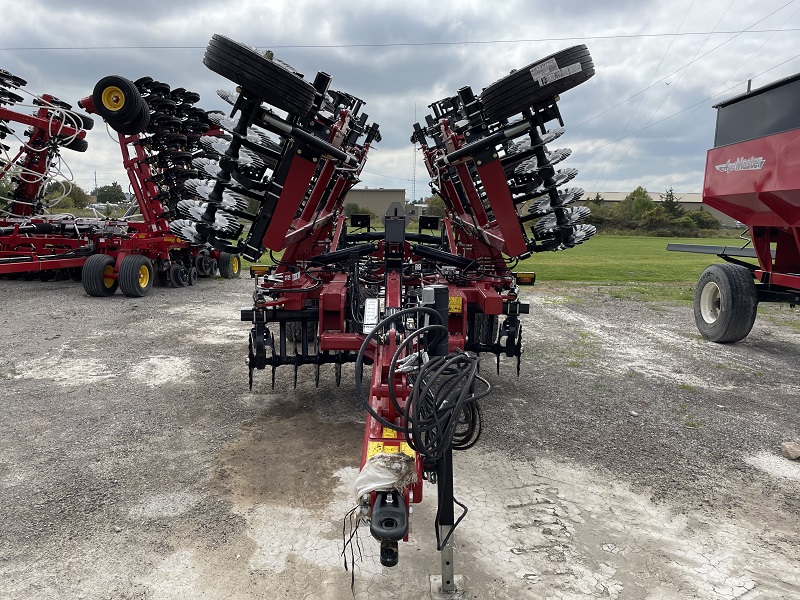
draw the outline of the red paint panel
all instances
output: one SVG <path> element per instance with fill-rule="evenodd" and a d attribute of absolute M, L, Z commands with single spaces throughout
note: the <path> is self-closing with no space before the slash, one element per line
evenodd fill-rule
<path fill-rule="evenodd" d="M 281 193 L 267 231 L 262 242 L 264 247 L 277 251 L 284 248 L 285 237 L 291 223 L 294 218 L 303 199 L 316 169 L 316 163 L 306 159 L 299 155 L 295 155 L 286 178 L 286 183 Z"/>
<path fill-rule="evenodd" d="M 478 171 L 501 233 L 505 243 L 505 248 L 504 252 L 510 256 L 517 256 L 527 252 L 527 247 L 516 210 L 505 176 L 500 160 L 491 160 L 493 161 L 476 166 Z"/>
<path fill-rule="evenodd" d="M 703 193 L 705 203 L 750 226 L 784 226 L 787 220 L 795 223 L 800 222 L 800 129 L 708 150 Z M 768 203 L 775 205 L 780 201 L 781 215 L 777 215 Z"/>

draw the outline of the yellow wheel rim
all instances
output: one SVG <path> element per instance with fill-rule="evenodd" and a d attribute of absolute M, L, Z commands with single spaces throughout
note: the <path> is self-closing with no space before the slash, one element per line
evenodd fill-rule
<path fill-rule="evenodd" d="M 109 86 L 103 90 L 101 97 L 102 104 L 106 109 L 117 112 L 125 105 L 125 96 L 123 92 L 119 87 L 113 86 Z"/>
<path fill-rule="evenodd" d="M 144 289 L 148 286 L 150 279 L 150 275 L 149 270 L 146 265 L 142 265 L 139 269 L 138 275 L 138 279 L 140 287 Z"/>
<path fill-rule="evenodd" d="M 240 269 L 240 264 L 238 256 L 232 256 L 231 258 L 231 262 L 232 270 L 234 274 L 238 273 Z"/>
<path fill-rule="evenodd" d="M 113 288 L 115 281 L 113 277 L 113 272 L 114 270 L 113 265 L 108 265 L 104 268 L 103 275 L 103 282 L 104 286 L 108 289 Z"/>

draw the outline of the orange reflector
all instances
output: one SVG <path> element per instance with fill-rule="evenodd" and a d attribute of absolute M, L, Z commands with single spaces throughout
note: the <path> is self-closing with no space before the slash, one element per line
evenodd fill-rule
<path fill-rule="evenodd" d="M 518 285 L 534 285 L 536 280 L 536 274 L 533 272 L 515 272 L 516 280 Z"/>
<path fill-rule="evenodd" d="M 267 275 L 272 271 L 272 266 L 268 265 L 251 265 L 249 270 L 251 278 L 262 277 Z"/>

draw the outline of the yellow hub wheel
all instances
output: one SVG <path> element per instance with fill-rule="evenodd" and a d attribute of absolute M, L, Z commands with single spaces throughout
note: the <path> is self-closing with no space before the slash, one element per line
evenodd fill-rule
<path fill-rule="evenodd" d="M 238 256 L 235 255 L 231 257 L 231 263 L 232 271 L 235 275 L 236 274 L 240 271 L 240 261 Z"/>
<path fill-rule="evenodd" d="M 122 109 L 125 104 L 125 96 L 122 90 L 116 86 L 108 86 L 103 91 L 101 95 L 101 101 L 106 109 L 116 112 Z"/>
<path fill-rule="evenodd" d="M 107 265 L 103 271 L 103 284 L 107 289 L 111 289 L 115 285 L 115 280 L 113 277 L 114 265 Z"/>
<path fill-rule="evenodd" d="M 146 265 L 142 265 L 138 271 L 138 279 L 140 287 L 144 289 L 148 286 L 150 279 L 150 274 L 149 270 Z"/>

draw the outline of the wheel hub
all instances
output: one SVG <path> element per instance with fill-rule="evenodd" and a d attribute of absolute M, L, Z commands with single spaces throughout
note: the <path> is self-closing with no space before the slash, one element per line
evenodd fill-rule
<path fill-rule="evenodd" d="M 703 289 L 701 293 L 700 304 L 700 312 L 705 322 L 711 324 L 716 322 L 719 316 L 721 301 L 721 295 L 719 286 L 715 283 L 709 282 Z"/>
<path fill-rule="evenodd" d="M 104 90 L 101 97 L 104 107 L 113 111 L 119 111 L 124 106 L 125 102 L 124 94 L 120 88 L 115 86 L 110 86 Z"/>

